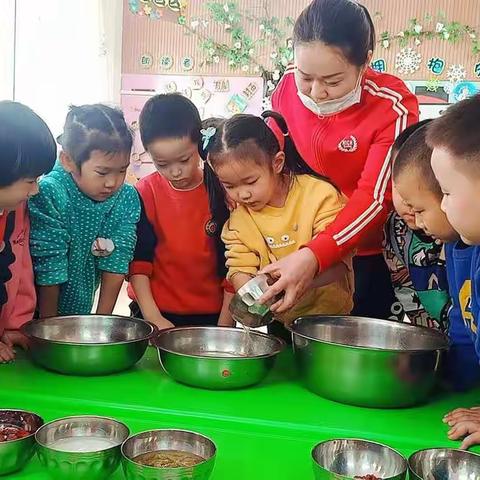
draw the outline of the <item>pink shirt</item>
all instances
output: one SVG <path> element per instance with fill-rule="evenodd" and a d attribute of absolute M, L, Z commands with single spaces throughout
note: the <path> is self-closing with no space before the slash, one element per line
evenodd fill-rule
<path fill-rule="evenodd" d="M 9 241 L 10 241 L 15 258 L 14 263 L 9 267 L 13 277 L 6 283 L 7 297 L 8 299 L 1 309 L 0 314 L 0 336 L 5 329 L 18 329 L 26 322 L 32 319 L 35 310 L 36 302 L 36 296 L 32 263 L 29 246 L 29 241 L 30 225 L 27 211 L 26 204 L 22 204 L 16 209 L 15 216 L 15 226 Z"/>

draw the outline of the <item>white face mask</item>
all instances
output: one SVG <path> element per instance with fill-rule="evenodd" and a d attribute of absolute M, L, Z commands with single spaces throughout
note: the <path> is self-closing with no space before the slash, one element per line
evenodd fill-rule
<path fill-rule="evenodd" d="M 318 103 L 313 100 L 310 96 L 306 95 L 297 89 L 297 94 L 304 106 L 315 114 L 320 117 L 325 117 L 334 115 L 344 111 L 354 105 L 360 103 L 362 90 L 362 86 L 361 81 L 364 74 L 361 74 L 358 80 L 355 88 L 344 96 L 340 98 L 332 100 L 328 100 Z"/>

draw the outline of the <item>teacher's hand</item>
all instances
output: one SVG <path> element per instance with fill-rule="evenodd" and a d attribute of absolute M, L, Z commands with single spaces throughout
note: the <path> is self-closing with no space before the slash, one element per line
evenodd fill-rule
<path fill-rule="evenodd" d="M 261 303 L 266 303 L 284 292 L 282 298 L 272 305 L 271 310 L 276 313 L 280 314 L 289 310 L 294 307 L 310 286 L 317 272 L 319 267 L 317 259 L 313 252 L 308 248 L 303 248 L 266 267 L 260 273 L 270 275 L 275 281 L 258 301 Z"/>

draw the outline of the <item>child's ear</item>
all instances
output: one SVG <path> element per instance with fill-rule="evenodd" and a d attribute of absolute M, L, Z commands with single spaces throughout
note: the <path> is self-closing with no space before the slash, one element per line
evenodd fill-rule
<path fill-rule="evenodd" d="M 75 163 L 71 157 L 68 153 L 62 150 L 60 153 L 60 161 L 63 167 L 67 172 L 72 173 L 76 173 L 78 169 Z"/>
<path fill-rule="evenodd" d="M 275 155 L 275 156 L 273 160 L 273 169 L 274 173 L 279 174 L 283 171 L 285 163 L 285 154 L 282 150 Z"/>

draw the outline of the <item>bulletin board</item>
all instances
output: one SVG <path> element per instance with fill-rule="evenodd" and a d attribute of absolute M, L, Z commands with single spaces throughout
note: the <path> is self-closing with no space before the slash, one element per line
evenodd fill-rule
<path fill-rule="evenodd" d="M 169 92 L 174 93 L 180 93 L 190 99 L 196 104 L 202 119 L 212 117 L 227 117 L 237 113 L 246 113 L 257 114 L 262 111 L 263 89 L 262 79 L 258 77 L 240 77 L 188 75 L 131 75 L 127 74 L 122 76 L 122 91 L 121 96 L 122 106 L 127 122 L 135 132 L 131 163 L 133 173 L 137 178 L 141 178 L 155 170 L 150 157 L 143 147 L 138 130 L 138 120 L 141 110 L 148 99 L 157 93 Z"/>
<path fill-rule="evenodd" d="M 229 0 L 213 2 L 219 5 L 222 24 L 206 6 L 213 3 L 200 0 L 124 0 L 122 75 L 122 105 L 131 124 L 135 129 L 141 108 L 149 97 L 158 93 L 176 91 L 192 99 L 199 109 L 203 119 L 209 116 L 227 116 L 241 111 L 258 114 L 268 106 L 268 95 L 272 92 L 286 65 L 290 62 L 292 24 L 301 11 L 309 4 L 309 0 Z M 422 119 L 439 116 L 450 104 L 472 95 L 480 91 L 480 0 L 364 0 L 376 26 L 377 42 L 372 62 L 372 68 L 401 77 L 419 99 Z M 133 157 L 135 175 L 140 178 L 154 168 L 142 146 L 137 133 Z M 253 42 L 241 63 L 232 62 L 237 42 L 241 48 L 249 41 Z M 228 25 L 229 14 L 233 16 L 243 15 L 240 32 Z M 211 49 L 204 47 L 211 38 L 216 42 Z"/>
<path fill-rule="evenodd" d="M 475 80 L 480 79 L 480 54 L 473 54 L 472 45 L 477 39 L 470 36 L 480 34 L 480 0 L 363 0 L 373 17 L 377 32 L 378 43 L 373 60 L 384 60 L 386 72 L 395 74 L 406 80 L 424 80 L 437 79 L 442 82 L 450 79 Z M 179 16 L 170 15 L 154 20 L 144 14 L 134 14 L 129 7 L 134 0 L 124 0 L 123 73 L 186 74 L 182 61 L 186 58 L 193 60 L 188 64 L 189 74 L 250 76 L 254 71 L 245 72 L 240 69 L 232 69 L 226 60 L 221 59 L 218 64 L 205 65 L 205 53 L 200 46 L 199 36 L 185 34 L 184 26 L 178 23 Z M 284 19 L 288 17 L 295 19 L 305 6 L 309 4 L 309 0 L 237 0 L 235 4 L 259 18 L 267 11 L 269 16 Z M 204 37 L 212 36 L 227 43 L 230 37 L 218 24 L 211 20 L 203 0 L 185 0 L 186 9 L 181 21 L 189 25 L 193 22 Z M 418 37 L 414 36 L 403 46 L 404 39 L 396 35 L 412 28 L 412 19 L 416 19 L 415 28 L 420 30 Z M 246 21 L 245 34 L 254 39 L 259 36 L 258 23 Z M 266 65 L 269 61 L 270 50 L 259 47 L 255 51 L 255 57 Z M 444 67 L 440 75 L 435 74 L 429 64 L 431 58 L 444 60 Z M 458 30 L 468 25 L 475 33 L 463 33 L 456 43 L 452 40 L 457 36 L 454 23 L 458 23 Z M 151 55 L 152 63 L 147 67 L 141 62 L 144 55 Z M 386 49 L 381 35 L 388 32 L 391 36 Z M 161 58 L 170 57 L 173 63 L 162 66 Z M 400 69 L 406 61 L 413 64 L 414 69 Z M 427 39 L 429 30 L 434 32 L 434 39 Z M 202 21 L 208 22 L 205 26 Z"/>

